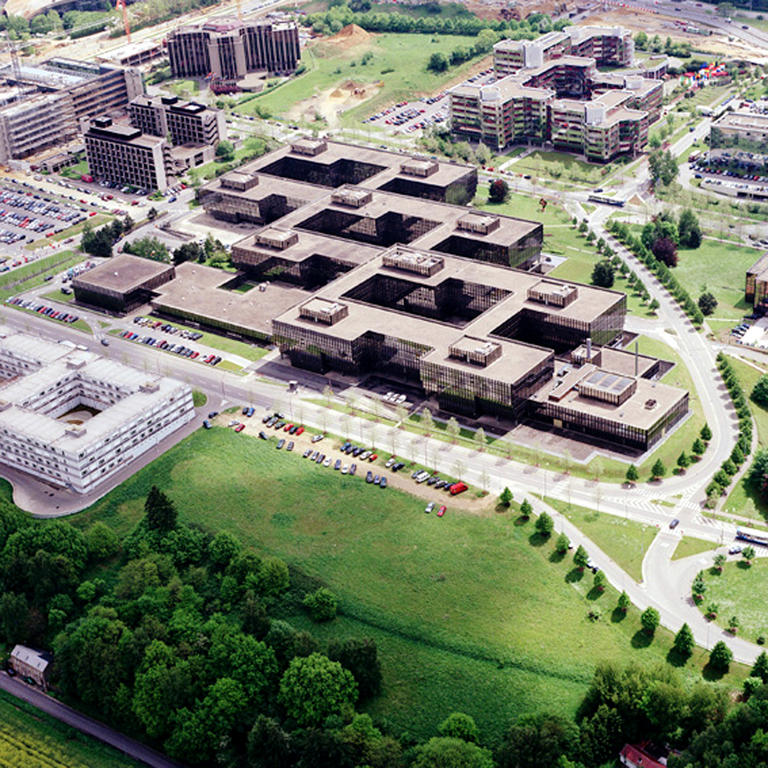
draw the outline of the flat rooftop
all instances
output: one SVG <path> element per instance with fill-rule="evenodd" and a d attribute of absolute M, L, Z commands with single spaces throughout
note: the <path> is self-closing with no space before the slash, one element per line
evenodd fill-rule
<path fill-rule="evenodd" d="M 538 402 L 550 402 L 550 395 L 556 394 L 556 405 L 584 415 L 590 415 L 614 423 L 630 425 L 642 429 L 650 429 L 677 404 L 688 396 L 688 391 L 662 383 L 641 378 L 636 379 L 625 378 L 627 382 L 636 381 L 636 391 L 620 405 L 581 395 L 577 386 L 579 382 L 585 381 L 599 370 L 602 374 L 604 366 L 598 369 L 593 365 L 584 365 L 565 381 L 557 377 L 544 384 L 530 399 Z"/>
<path fill-rule="evenodd" d="M 712 125 L 713 128 L 730 128 L 742 130 L 753 130 L 761 132 L 768 131 L 768 114 L 764 114 L 749 112 L 737 112 L 739 111 L 725 114 Z"/>
<path fill-rule="evenodd" d="M 73 280 L 73 285 L 84 289 L 105 290 L 124 294 L 141 287 L 145 282 L 153 278 L 174 270 L 172 265 L 127 254 L 120 254 L 106 261 L 97 267 L 80 275 Z"/>
<path fill-rule="evenodd" d="M 258 335 L 271 335 L 271 319 L 307 299 L 312 294 L 301 289 L 283 284 L 264 283 L 265 291 L 256 286 L 243 293 L 223 286 L 241 277 L 241 273 L 232 273 L 201 265 L 186 262 L 176 267 L 176 277 L 157 290 L 158 296 L 152 300 L 153 306 L 186 315 L 193 313 L 198 317 L 211 319 L 212 323 L 224 324 L 251 331 Z"/>
<path fill-rule="evenodd" d="M 475 171 L 474 167 L 464 164 L 436 161 L 437 170 L 426 177 L 401 172 L 401 165 L 414 158 L 412 155 L 386 150 L 347 144 L 330 140 L 323 140 L 324 148 L 316 154 L 305 154 L 294 151 L 293 144 L 304 145 L 319 143 L 308 139 L 300 139 L 243 166 L 239 170 L 246 173 L 266 173 L 265 168 L 288 157 L 323 166 L 330 166 L 339 161 L 347 160 L 378 166 L 382 169 L 366 179 L 359 182 L 359 186 L 370 188 L 379 188 L 396 177 L 413 180 L 440 187 L 445 187 Z M 415 160 L 430 161 L 430 158 L 415 156 Z"/>
<path fill-rule="evenodd" d="M 121 425 L 143 415 L 155 405 L 181 394 L 188 387 L 175 380 L 143 372 L 89 352 L 71 351 L 66 357 L 62 357 L 27 375 L 14 380 L 0 389 L 0 401 L 5 405 L 0 410 L 0 426 L 33 442 L 41 442 L 66 453 L 82 453 L 92 450 Z M 90 380 L 98 382 L 101 387 L 106 382 L 111 385 L 116 401 L 84 423 L 81 435 L 66 422 L 40 412 L 29 405 L 37 395 L 53 387 L 61 386 L 65 382 L 79 380 L 86 384 Z"/>
<path fill-rule="evenodd" d="M 403 270 L 398 274 L 392 268 L 384 266 L 384 252 L 362 266 L 341 276 L 314 294 L 327 301 L 345 303 L 349 310 L 347 316 L 332 325 L 329 334 L 352 341 L 370 330 L 414 341 L 432 349 L 446 339 L 445 349 L 462 335 L 485 338 L 516 313 L 524 309 L 582 322 L 590 322 L 619 303 L 625 295 L 615 291 L 577 284 L 578 296 L 566 306 L 560 307 L 527 299 L 528 289 L 540 284 L 543 278 L 539 275 L 440 253 L 429 254 L 442 259 L 444 267 L 431 276 Z M 387 277 L 396 277 L 417 287 L 434 288 L 451 279 L 485 286 L 490 290 L 506 292 L 493 306 L 459 328 L 453 323 L 431 319 L 349 298 L 350 291 L 378 274 Z M 301 317 L 296 307 L 275 318 L 288 323 L 316 327 L 313 322 Z"/>
<path fill-rule="evenodd" d="M 283 260 L 299 263 L 310 257 L 317 255 L 353 266 L 364 263 L 381 252 L 381 247 L 359 243 L 351 244 L 349 240 L 299 229 L 286 228 L 282 226 L 268 225 L 234 244 L 232 254 L 235 261 L 248 262 L 250 256 L 257 263 L 267 258 L 274 257 Z M 276 248 L 259 241 L 260 237 L 286 240 L 290 234 L 296 234 L 296 242 L 284 248 Z"/>

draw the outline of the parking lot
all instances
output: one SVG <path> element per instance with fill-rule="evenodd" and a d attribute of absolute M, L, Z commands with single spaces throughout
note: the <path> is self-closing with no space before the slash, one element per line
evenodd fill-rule
<path fill-rule="evenodd" d="M 765 156 L 737 150 L 715 150 L 699 157 L 689 156 L 689 165 L 694 178 L 701 179 L 703 184 L 714 187 L 724 187 L 739 196 L 748 195 L 762 197 L 768 196 L 768 171 L 766 171 Z"/>
<path fill-rule="evenodd" d="M 87 207 L 66 204 L 52 196 L 18 189 L 17 185 L 10 184 L 0 186 L 0 243 L 9 246 L 18 245 L 39 239 L 43 236 L 51 236 L 88 218 L 89 214 Z M 17 263 L 10 265 L 6 262 L 3 266 L 7 268 L 19 265 L 30 259 L 28 253 L 25 259 L 16 261 Z"/>
<path fill-rule="evenodd" d="M 35 299 L 26 300 L 21 297 L 13 297 L 6 300 L 6 304 L 30 311 L 50 318 L 51 319 L 71 324 L 78 320 L 79 316 L 56 308 Z"/>
<path fill-rule="evenodd" d="M 403 101 L 363 120 L 363 124 L 371 124 L 394 133 L 410 133 L 427 128 L 432 125 L 438 125 L 446 121 L 448 117 L 448 99 L 447 92 L 443 91 L 438 94 L 413 101 Z M 495 81 L 492 69 L 486 69 L 468 79 L 465 84 L 473 83 L 478 85 L 491 83 Z"/>
<path fill-rule="evenodd" d="M 203 353 L 191 346 L 179 343 L 179 339 L 197 341 L 204 335 L 200 332 L 178 328 L 170 323 L 141 316 L 134 318 L 134 324 L 141 328 L 145 328 L 149 332 L 144 334 L 129 329 L 121 332 L 119 337 L 132 342 L 143 344 L 205 364 L 216 367 L 222 360 L 222 356 L 212 353 Z"/>

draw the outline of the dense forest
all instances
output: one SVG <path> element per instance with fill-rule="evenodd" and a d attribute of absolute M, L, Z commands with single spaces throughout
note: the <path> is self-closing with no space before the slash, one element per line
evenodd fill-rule
<path fill-rule="evenodd" d="M 542 712 L 511 723 L 502 743 L 487 744 L 470 716 L 456 712 L 435 726 L 435 735 L 421 744 L 360 712 L 380 692 L 381 674 L 377 645 L 367 637 L 351 637 L 324 644 L 280 618 L 287 604 L 302 606 L 315 622 L 333 620 L 337 600 L 328 589 L 293 572 L 283 560 L 256 555 L 228 532 L 213 533 L 180 521 L 173 501 L 153 486 L 145 502 L 143 519 L 123 541 L 101 520 L 82 531 L 67 521 L 33 521 L 7 502 L 0 502 L 0 639 L 7 649 L 18 642 L 54 651 L 53 685 L 62 698 L 190 765 L 265 768 L 494 768 L 594 768 L 612 764 L 624 743 L 648 739 L 680 751 L 670 759 L 670 768 L 757 768 L 768 765 L 768 660 L 762 655 L 736 701 L 724 685 L 710 683 L 684 684 L 674 669 L 598 666 L 575 721 Z"/>

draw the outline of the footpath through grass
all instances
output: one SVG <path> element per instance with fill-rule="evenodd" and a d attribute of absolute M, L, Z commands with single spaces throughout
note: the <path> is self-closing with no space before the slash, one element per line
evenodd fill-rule
<path fill-rule="evenodd" d="M 717 617 L 714 622 L 723 627 L 728 627 L 731 617 L 735 616 L 739 622 L 738 634 L 751 642 L 755 642 L 758 637 L 768 637 L 768 615 L 763 597 L 768 590 L 768 560 L 756 559 L 751 567 L 746 567 L 746 563 L 740 561 L 727 563 L 719 576 L 708 569 L 704 571 L 706 590 L 703 600 L 699 606 L 704 613 L 713 602 L 717 607 Z"/>
<path fill-rule="evenodd" d="M 426 737 L 449 712 L 459 709 L 471 714 L 491 741 L 498 739 L 511 720 L 527 711 L 552 710 L 572 715 L 589 682 L 596 660 L 643 664 L 663 662 L 672 639 L 662 630 L 649 646 L 638 634 L 639 616 L 633 608 L 625 619 L 613 613 L 617 595 L 611 588 L 599 596 L 592 587 L 591 575 L 577 573 L 569 557 L 563 561 L 553 553 L 553 545 L 533 535 L 533 523 L 520 524 L 513 513 L 463 511 L 461 498 L 447 500 L 448 511 L 444 518 L 424 514 L 424 501 L 390 487 L 385 492 L 360 478 L 345 476 L 304 461 L 299 454 L 287 454 L 268 443 L 221 428 L 196 432 L 76 518 L 75 524 L 85 526 L 99 518 L 124 535 L 139 521 L 148 489 L 156 483 L 175 501 L 182 519 L 216 530 L 227 530 L 261 552 L 281 556 L 298 573 L 327 585 L 339 596 L 342 618 L 316 631 L 327 636 L 373 635 L 383 648 L 384 693 L 370 706 L 373 712 L 387 717 L 395 729 Z M 697 656 L 688 673 L 698 676 L 702 659 Z"/>
<path fill-rule="evenodd" d="M 141 764 L 130 759 L 118 751 L 107 746 L 48 716 L 31 706 L 0 690 L 0 765 L 6 768 L 136 768 Z"/>
<path fill-rule="evenodd" d="M 642 563 L 644 555 L 659 529 L 655 526 L 644 524 L 619 517 L 547 497 L 543 500 L 557 510 L 575 525 L 638 583 L 642 581 Z"/>

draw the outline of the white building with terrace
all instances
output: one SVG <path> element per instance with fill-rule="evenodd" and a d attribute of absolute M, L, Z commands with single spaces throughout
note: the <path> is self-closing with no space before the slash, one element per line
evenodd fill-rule
<path fill-rule="evenodd" d="M 77 493 L 89 493 L 194 417 L 192 391 L 187 385 L 172 379 L 145 373 L 90 352 L 20 334 L 0 336 L 0 462 L 54 485 L 68 488 Z"/>

